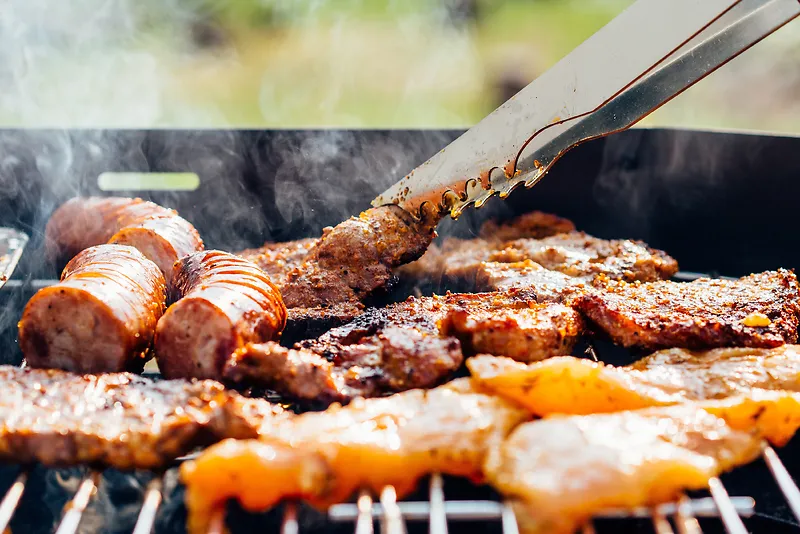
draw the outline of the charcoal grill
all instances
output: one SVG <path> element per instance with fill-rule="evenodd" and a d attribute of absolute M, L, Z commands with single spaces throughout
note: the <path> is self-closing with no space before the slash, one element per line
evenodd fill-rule
<path fill-rule="evenodd" d="M 235 249 L 258 245 L 267 240 L 286 240 L 312 235 L 367 207 L 374 195 L 458 136 L 460 131 L 298 131 L 82 130 L 76 131 L 0 130 L 0 224 L 25 231 L 31 238 L 14 275 L 0 291 L 4 306 L 0 322 L 3 363 L 19 364 L 22 358 L 16 345 L 16 323 L 29 296 L 57 278 L 55 267 L 42 260 L 42 230 L 52 209 L 75 194 L 138 195 L 175 208 L 198 228 L 210 248 Z M 800 137 L 661 129 L 636 129 L 584 144 L 570 152 L 538 186 L 465 215 L 459 223 L 443 222 L 440 233 L 473 236 L 482 220 L 542 209 L 573 219 L 578 227 L 600 237 L 638 237 L 676 257 L 684 270 L 677 277 L 689 281 L 703 274 L 738 276 L 771 268 L 800 266 L 800 239 L 795 236 L 795 201 L 800 194 Z M 103 495 L 112 501 L 117 480 L 137 481 L 121 502 L 111 502 L 109 509 L 129 508 L 93 529 L 108 532 L 179 532 L 183 528 L 180 490 L 174 488 L 174 469 L 164 474 L 122 474 L 94 469 L 48 470 L 33 466 L 6 466 L 0 473 L 5 493 L 0 504 L 0 531 L 10 524 L 13 531 L 69 533 L 92 530 L 85 516 Z M 426 531 L 439 534 L 449 531 L 517 533 L 517 524 L 510 507 L 486 489 L 434 474 L 418 493 L 399 503 L 390 486 L 378 495 L 361 493 L 354 502 L 332 507 L 325 521 L 297 503 L 285 503 L 280 509 L 255 519 L 236 511 L 215 519 L 214 530 L 248 531 L 266 526 L 291 534 L 330 530 L 368 534 L 378 520 L 381 533 Z M 789 473 L 800 476 L 797 439 L 781 451 L 785 466 L 773 449 L 765 447 L 762 460 L 712 481 L 710 492 L 687 495 L 678 502 L 649 509 L 607 511 L 584 531 L 665 532 L 719 532 L 799 532 L 800 495 Z M 101 192 L 97 177 L 108 172 L 192 172 L 198 174 L 200 187 L 191 191 L 137 191 L 109 188 L 108 173 Z M 588 355 L 619 364 L 633 356 L 599 340 L 584 348 Z M 53 481 L 72 476 L 71 489 L 52 492 Z M 401 287 L 386 300 L 404 296 Z"/>

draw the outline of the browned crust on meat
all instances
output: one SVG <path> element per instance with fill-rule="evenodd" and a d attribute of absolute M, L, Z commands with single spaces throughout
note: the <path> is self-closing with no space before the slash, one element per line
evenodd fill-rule
<path fill-rule="evenodd" d="M 527 308 L 512 310 L 498 310 L 488 309 L 470 310 L 463 308 L 455 308 L 449 312 L 442 322 L 440 327 L 443 334 L 454 336 L 461 340 L 465 353 L 476 354 L 483 353 L 510 357 L 518 361 L 529 362 L 536 361 L 559 355 L 569 355 L 583 329 L 583 321 L 578 312 L 571 308 L 560 304 L 532 304 Z"/>
<path fill-rule="evenodd" d="M 177 259 L 186 254 L 203 248 L 203 243 L 193 226 L 179 216 L 175 211 L 138 198 L 110 197 L 76 197 L 66 202 L 53 212 L 45 228 L 45 245 L 48 258 L 54 261 L 67 261 L 84 249 L 109 242 L 118 232 L 127 227 L 140 228 L 158 241 L 148 246 L 148 250 L 141 250 L 148 258 L 157 263 L 167 275 L 171 266 L 155 255 L 151 257 L 149 249 L 173 249 Z M 127 241 L 134 237 L 123 234 L 114 240 L 119 244 L 134 244 Z M 155 218 L 169 220 L 154 223 Z M 135 242 L 141 242 L 140 236 Z"/>
<path fill-rule="evenodd" d="M 322 237 L 308 252 L 306 259 L 300 266 L 288 273 L 285 283 L 280 288 L 288 308 L 304 308 L 325 307 L 346 302 L 359 302 L 375 290 L 385 285 L 392 277 L 394 268 L 419 258 L 428 247 L 435 235 L 434 227 L 415 219 L 399 207 L 392 205 L 367 210 L 358 217 L 353 217 L 333 228 L 326 229 Z"/>
<path fill-rule="evenodd" d="M 284 284 L 289 273 L 300 266 L 305 260 L 309 252 L 318 242 L 320 238 L 308 238 L 293 241 L 277 243 L 266 243 L 261 248 L 244 250 L 235 254 L 254 263 L 267 273 L 276 285 L 280 287 Z"/>
<path fill-rule="evenodd" d="M 596 288 L 576 298 L 576 307 L 614 340 L 623 346 L 656 349 L 672 347 L 699 349 L 732 346 L 757 347 L 773 347 L 796 341 L 800 306 L 800 293 L 796 276 L 790 271 L 781 269 L 751 275 L 735 280 L 701 279 L 688 283 L 665 281 L 645 283 L 629 283 L 602 279 L 597 281 Z M 754 326 L 764 321 L 764 326 Z"/>
<path fill-rule="evenodd" d="M 220 383 L 212 381 L 152 380 L 128 373 L 109 373 L 98 375 L 79 375 L 52 369 L 22 369 L 10 366 L 0 366 L 0 379 L 4 393 L 0 403 L 0 458 L 22 464 L 37 462 L 50 466 L 96 464 L 124 469 L 152 469 L 166 465 L 198 446 L 204 446 L 228 437 L 241 438 L 256 437 L 262 425 L 277 417 L 289 417 L 280 408 L 261 400 L 250 400 L 225 390 Z"/>
<path fill-rule="evenodd" d="M 165 279 L 157 266 L 132 247 L 117 245 L 101 245 L 83 250 L 66 267 L 58 284 L 40 290 L 28 301 L 19 324 L 20 346 L 29 364 L 34 367 L 52 367 L 81 372 L 105 372 L 129 370 L 140 370 L 151 355 L 149 350 L 157 322 L 164 312 L 166 299 Z"/>
<path fill-rule="evenodd" d="M 481 227 L 479 234 L 480 238 L 502 241 L 507 241 L 522 238 L 542 238 L 562 233 L 573 232 L 576 228 L 572 221 L 552 214 L 538 211 L 533 211 L 501 223 L 494 220 L 486 221 Z"/>
<path fill-rule="evenodd" d="M 398 327 L 386 329 L 375 335 L 362 337 L 357 343 L 329 345 L 330 352 L 306 349 L 299 345 L 290 350 L 275 343 L 249 344 L 237 352 L 225 367 L 225 376 L 229 381 L 260 385 L 292 398 L 325 402 L 348 401 L 357 396 L 369 397 L 416 388 L 432 387 L 444 381 L 463 361 L 458 341 L 453 338 L 444 338 Z"/>
<path fill-rule="evenodd" d="M 159 368 L 167 378 L 220 378 L 225 362 L 234 351 L 248 343 L 277 340 L 286 324 L 287 312 L 278 290 L 263 271 L 254 264 L 237 256 L 219 251 L 203 251 L 186 257 L 175 265 L 174 284 L 179 299 L 158 322 L 155 347 Z"/>

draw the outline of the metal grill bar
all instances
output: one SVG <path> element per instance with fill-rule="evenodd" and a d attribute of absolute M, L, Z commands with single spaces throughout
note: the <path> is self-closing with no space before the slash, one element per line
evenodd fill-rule
<path fill-rule="evenodd" d="M 159 476 L 149 483 L 145 494 L 142 507 L 132 534 L 148 534 L 151 532 L 156 519 L 157 511 L 162 499 L 162 481 Z"/>
<path fill-rule="evenodd" d="M 5 495 L 0 506 L 0 532 L 5 532 L 19 503 L 25 488 L 28 476 L 26 471 L 24 471 L 19 474 L 10 488 Z"/>
<path fill-rule="evenodd" d="M 373 503 L 371 496 L 367 490 L 362 490 L 359 495 L 357 502 L 357 514 L 355 534 L 373 534 L 373 517 L 372 513 Z"/>
<path fill-rule="evenodd" d="M 656 534 L 674 534 L 672 527 L 664 514 L 662 514 L 657 508 L 652 510 L 651 516 L 651 520 Z"/>
<path fill-rule="evenodd" d="M 772 447 L 765 445 L 763 451 L 763 457 L 766 463 L 796 518 L 800 519 L 800 490 Z"/>
<path fill-rule="evenodd" d="M 443 480 L 440 474 L 437 473 L 431 476 L 429 493 L 430 509 L 429 523 L 430 527 L 430 534 L 448 534 L 447 518 L 444 505 L 445 501 L 443 486 Z"/>
<path fill-rule="evenodd" d="M 697 520 L 693 515 L 692 504 L 688 497 L 684 495 L 682 495 L 678 502 L 678 503 L 675 513 L 675 522 L 679 534 L 701 534 L 701 529 Z"/>
<path fill-rule="evenodd" d="M 89 474 L 81 483 L 76 493 L 70 502 L 65 505 L 65 512 L 55 534 L 75 534 L 79 526 L 83 513 L 87 508 L 92 497 L 96 492 L 97 487 L 101 475 L 99 471 L 93 470 Z"/>
<path fill-rule="evenodd" d="M 281 534 L 299 534 L 299 530 L 297 506 L 296 502 L 287 502 L 284 507 L 284 513 L 281 528 Z"/>
<path fill-rule="evenodd" d="M 719 511 L 721 519 L 725 526 L 729 534 L 747 534 L 747 530 L 728 494 L 718 477 L 714 477 L 709 480 L 709 490 L 715 503 Z"/>
<path fill-rule="evenodd" d="M 445 501 L 445 510 L 448 520 L 466 521 L 501 520 L 507 505 L 495 501 L 471 500 Z M 400 502 L 397 505 L 405 521 L 428 521 L 430 514 L 430 503 L 425 501 Z M 699 498 L 688 501 L 689 510 L 686 515 L 704 518 L 720 517 L 717 507 L 713 498 Z M 653 508 L 639 507 L 630 509 L 608 509 L 597 515 L 597 519 L 651 518 Z M 357 520 L 358 512 L 356 505 L 351 503 L 336 504 L 330 508 L 328 514 L 329 519 L 336 522 L 348 522 Z M 734 509 L 741 517 L 750 517 L 754 512 L 755 501 L 749 497 L 731 497 L 730 500 Z M 666 503 L 656 507 L 662 514 L 669 516 L 677 513 L 678 503 Z M 380 505 L 372 505 L 371 516 L 380 518 L 383 512 Z"/>
<path fill-rule="evenodd" d="M 382 526 L 382 534 L 406 534 L 405 526 L 402 514 L 398 505 L 396 491 L 393 486 L 385 486 L 381 492 L 380 499 L 383 513 L 381 514 Z"/>
<path fill-rule="evenodd" d="M 519 528 L 515 513 L 512 506 L 508 503 L 503 503 L 501 509 L 501 521 L 503 534 L 519 534 Z"/>

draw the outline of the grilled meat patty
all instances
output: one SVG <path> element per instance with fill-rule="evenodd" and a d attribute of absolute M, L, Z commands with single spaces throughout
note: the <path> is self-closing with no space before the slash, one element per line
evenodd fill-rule
<path fill-rule="evenodd" d="M 108 197 L 77 197 L 66 202 L 51 215 L 45 230 L 45 241 L 47 254 L 53 261 L 67 261 L 83 250 L 92 246 L 107 243 L 134 246 L 159 267 L 169 284 L 174 262 L 184 256 L 204 248 L 202 240 L 194 227 L 174 211 L 138 198 Z"/>
<path fill-rule="evenodd" d="M 83 250 L 67 265 L 58 284 L 41 289 L 27 302 L 19 326 L 19 343 L 25 358 L 32 367 L 48 367 L 80 372 L 140 371 L 151 356 L 150 348 L 157 322 L 164 312 L 166 300 L 165 280 L 159 268 L 133 247 L 118 245 L 100 245 Z"/>
<path fill-rule="evenodd" d="M 0 380 L 4 393 L 0 405 L 0 458 L 22 464 L 36 462 L 51 466 L 82 464 L 99 464 L 123 469 L 154 468 L 165 465 L 196 447 L 227 438 L 245 439 L 255 437 L 261 425 L 290 415 L 264 401 L 250 400 L 225 391 L 221 384 L 211 381 L 154 381 L 129 373 L 112 373 L 97 375 L 76 375 L 64 371 L 0 366 Z"/>
<path fill-rule="evenodd" d="M 757 433 L 733 429 L 722 419 L 695 406 L 671 407 L 586 416 L 553 417 L 519 425 L 501 446 L 491 452 L 486 463 L 486 471 L 492 485 L 511 499 L 523 534 L 546 533 L 571 533 L 604 509 L 648 506 L 676 499 L 683 490 L 706 488 L 709 479 L 734 467 L 748 463 L 759 455 L 761 438 Z"/>
<path fill-rule="evenodd" d="M 800 392 L 800 345 L 785 345 L 772 349 L 746 348 L 729 348 L 695 352 L 682 349 L 670 349 L 657 352 L 629 366 L 616 367 L 575 357 L 559 357 L 527 365 L 504 358 L 482 355 L 470 359 L 467 363 L 474 381 L 489 391 L 520 404 L 539 416 L 554 414 L 586 414 L 617 411 L 717 399 L 749 394 L 758 389 Z"/>
<path fill-rule="evenodd" d="M 286 323 L 286 310 L 278 290 L 267 275 L 253 263 L 228 253 L 219 251 L 204 251 L 187 256 L 175 264 L 173 280 L 176 301 L 158 322 L 155 342 L 156 356 L 160 371 L 168 378 L 208 378 L 221 379 L 223 366 L 234 351 L 247 343 L 277 340 Z"/>
<path fill-rule="evenodd" d="M 624 346 L 651 349 L 678 347 L 697 349 L 732 346 L 759 347 L 773 347 L 797 341 L 798 319 L 800 315 L 800 294 L 797 279 L 793 272 L 781 269 L 751 275 L 735 280 L 699 279 L 689 283 L 662 281 L 638 284 L 602 279 L 597 281 L 594 288 L 577 296 L 574 302 L 576 307 L 616 342 Z"/>
<path fill-rule="evenodd" d="M 488 450 L 497 444 L 519 423 L 530 417 L 525 412 L 501 399 L 476 391 L 467 380 L 461 379 L 428 391 L 414 390 L 379 399 L 359 399 L 345 407 L 334 405 L 323 412 L 306 414 L 265 427 L 259 441 L 225 442 L 208 449 L 197 459 L 183 464 L 181 476 L 187 488 L 186 502 L 189 513 L 189 532 L 206 532 L 209 518 L 230 499 L 238 499 L 247 510 L 265 511 L 285 498 L 301 498 L 323 507 L 343 500 L 362 487 L 378 492 L 387 484 L 393 485 L 400 496 L 414 489 L 421 477 L 433 472 L 482 479 L 482 465 Z"/>

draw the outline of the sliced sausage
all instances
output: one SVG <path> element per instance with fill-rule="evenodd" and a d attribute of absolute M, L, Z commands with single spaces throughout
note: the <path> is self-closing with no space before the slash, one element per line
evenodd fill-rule
<path fill-rule="evenodd" d="M 68 263 L 58 284 L 40 290 L 30 300 L 26 306 L 19 324 L 19 343 L 27 362 L 33 367 L 56 368 L 85 373 L 128 371 L 140 371 L 151 354 L 150 349 L 157 322 L 164 312 L 166 304 L 166 286 L 164 276 L 158 267 L 135 248 L 121 245 L 100 245 L 83 250 Z"/>
<path fill-rule="evenodd" d="M 179 300 L 171 306 L 158 323 L 155 342 L 156 356 L 161 373 L 168 378 L 191 377 L 221 379 L 224 365 L 234 351 L 250 342 L 260 342 L 278 339 L 286 323 L 287 311 L 279 292 L 268 276 L 253 263 L 228 253 L 219 251 L 204 251 L 187 256 L 175 264 L 173 284 Z"/>
<path fill-rule="evenodd" d="M 138 198 L 106 197 L 78 197 L 67 201 L 53 213 L 45 229 L 45 244 L 48 257 L 53 261 L 66 261 L 86 248 L 105 243 L 121 244 L 134 246 L 160 267 L 168 281 L 175 261 L 186 255 L 204 248 L 203 243 L 195 228 L 175 211 Z"/>

